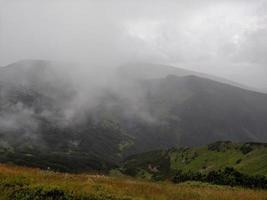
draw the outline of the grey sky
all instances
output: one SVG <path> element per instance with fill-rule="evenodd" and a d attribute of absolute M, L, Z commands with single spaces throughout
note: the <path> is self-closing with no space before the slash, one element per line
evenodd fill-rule
<path fill-rule="evenodd" d="M 0 0 L 0 65 L 5 65 L 23 59 L 42 59 L 81 62 L 86 62 L 101 65 L 117 65 L 127 62 L 146 62 L 163 63 L 225 77 L 258 88 L 267 88 L 267 0 L 261 0 L 148 0 L 61 0 Z"/>

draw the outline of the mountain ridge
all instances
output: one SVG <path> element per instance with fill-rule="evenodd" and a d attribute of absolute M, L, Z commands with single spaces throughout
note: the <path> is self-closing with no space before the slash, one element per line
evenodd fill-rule
<path fill-rule="evenodd" d="M 44 61 L 38 61 L 30 62 L 31 67 L 27 68 L 27 60 L 23 64 L 27 69 L 25 73 L 15 69 L 21 67 L 19 63 L 12 65 L 12 72 L 5 73 L 6 69 L 0 71 L 0 80 L 3 85 L 0 89 L 0 111 L 0 148 L 3 153 L 0 158 L 2 162 L 12 162 L 24 164 L 30 163 L 37 166 L 52 167 L 56 169 L 69 171 L 73 170 L 71 160 L 76 160 L 79 165 L 74 164 L 77 171 L 96 169 L 108 170 L 112 166 L 116 166 L 126 157 L 133 154 L 154 150 L 160 148 L 165 149 L 184 146 L 200 146 L 220 140 L 231 140 L 235 142 L 267 142 L 266 130 L 267 122 L 266 116 L 267 112 L 267 94 L 251 91 L 227 84 L 194 75 L 187 76 L 167 75 L 162 78 L 151 78 L 139 80 L 129 79 L 119 73 L 109 77 L 104 85 L 94 84 L 94 79 L 86 80 L 73 79 L 68 76 L 72 74 L 58 69 L 54 71 L 52 63 Z M 35 65 L 43 70 L 31 70 Z M 91 73 L 90 78 L 94 77 L 95 73 Z"/>

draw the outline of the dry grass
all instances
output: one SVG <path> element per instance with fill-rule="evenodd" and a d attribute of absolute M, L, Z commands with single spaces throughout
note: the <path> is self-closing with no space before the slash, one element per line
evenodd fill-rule
<path fill-rule="evenodd" d="M 147 199 L 154 200 L 152 199 L 163 200 L 267 200 L 267 191 L 246 189 L 240 188 L 235 188 L 197 183 L 186 183 L 177 185 L 167 182 L 163 182 L 157 183 L 138 180 L 126 177 L 111 177 L 95 175 L 89 175 L 85 174 L 77 175 L 38 170 L 30 168 L 5 165 L 0 165 L 0 179 L 6 178 L 10 179 L 19 177 L 25 180 L 30 186 L 45 186 L 58 187 L 68 192 L 73 192 L 78 195 L 82 193 L 87 194 L 95 194 L 100 193 L 111 194 L 116 197 L 121 198 L 125 198 L 140 200 Z"/>

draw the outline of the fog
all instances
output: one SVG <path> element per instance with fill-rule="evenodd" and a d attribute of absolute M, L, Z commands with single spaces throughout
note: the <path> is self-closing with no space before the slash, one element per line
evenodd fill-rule
<path fill-rule="evenodd" d="M 86 63 L 82 66 L 96 66 L 104 69 L 118 66 L 124 63 L 135 62 L 160 63 L 198 71 L 222 77 L 259 89 L 267 89 L 267 1 L 263 0 L 252 1 L 248 0 L 204 0 L 200 1 L 192 0 L 149 0 L 141 1 L 119 0 L 103 0 L 99 1 L 81 0 L 0 0 L 0 65 L 4 66 L 22 59 L 39 59 L 65 62 Z M 66 65 L 65 70 L 72 72 L 79 71 L 75 65 Z M 90 74 L 82 67 L 83 74 Z"/>
<path fill-rule="evenodd" d="M 66 157 L 71 153 L 83 152 L 106 157 L 113 155 L 119 159 L 127 155 L 163 148 L 201 145 L 212 142 L 226 140 L 240 142 L 266 142 L 267 86 L 267 1 L 237 0 L 147 0 L 140 1 L 126 0 L 0 0 L 0 151 L 3 146 L 12 149 L 40 149 L 44 152 L 67 152 Z"/>

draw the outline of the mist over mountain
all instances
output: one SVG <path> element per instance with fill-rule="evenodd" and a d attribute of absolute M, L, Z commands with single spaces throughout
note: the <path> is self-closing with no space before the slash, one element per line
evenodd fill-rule
<path fill-rule="evenodd" d="M 234 199 L 239 200 L 266 199 L 267 187 L 267 0 L 148 0 L 142 1 L 120 0 L 0 0 L 0 200 L 41 199 L 45 200 L 72 199 L 114 200 L 149 199 L 171 200 L 176 199 Z"/>
<path fill-rule="evenodd" d="M 1 110 L 0 117 L 1 161 L 44 167 L 52 167 L 56 169 L 73 171 L 83 171 L 93 169 L 107 169 L 118 164 L 126 156 L 156 149 L 189 146 L 197 146 L 221 140 L 229 140 L 237 142 L 267 142 L 266 130 L 267 126 L 267 95 L 228 84 L 216 78 L 190 71 L 151 64 L 134 64 L 107 70 L 91 68 L 90 72 L 83 76 L 83 72 L 79 65 L 45 61 L 41 60 L 25 60 L 3 67 L 0 72 Z M 66 70 L 66 65 L 76 66 L 78 70 L 74 73 Z"/>
<path fill-rule="evenodd" d="M 220 77 L 208 74 L 185 69 L 171 66 L 167 65 L 158 64 L 146 63 L 129 63 L 119 67 L 119 72 L 121 75 L 131 79 L 146 79 L 159 78 L 163 78 L 170 74 L 180 76 L 184 76 L 193 75 L 198 76 L 203 78 L 207 78 L 212 80 L 228 84 L 242 88 L 250 90 L 256 90 L 260 92 L 264 92 L 267 90 L 254 88 L 247 85 L 243 84 L 233 81 Z"/>
<path fill-rule="evenodd" d="M 156 2 L 149 0 L 141 3 L 128 0 L 117 0 L 103 1 L 85 0 L 73 1 L 49 0 L 45 1 L 39 0 L 0 0 L 1 21 L 0 26 L 1 33 L 0 38 L 0 65 L 5 66 L 18 60 L 29 59 L 55 60 L 68 63 L 76 62 L 89 63 L 86 67 L 91 66 L 98 66 L 98 68 L 105 68 L 116 67 L 125 63 L 153 63 L 173 66 L 224 78 L 243 85 L 261 90 L 267 87 L 266 77 L 267 73 L 266 64 L 267 36 L 267 3 L 263 0 L 254 1 L 244 0 L 231 1 L 227 0 L 205 0 L 197 2 L 193 0 L 156 0 Z M 71 64 L 65 69 L 74 72 L 77 67 Z"/>

